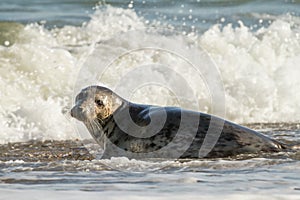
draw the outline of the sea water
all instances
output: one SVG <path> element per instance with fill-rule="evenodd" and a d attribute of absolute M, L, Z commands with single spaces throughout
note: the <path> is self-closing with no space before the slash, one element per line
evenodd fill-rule
<path fill-rule="evenodd" d="M 222 117 L 243 124 L 264 123 L 273 124 L 272 128 L 260 130 L 272 137 L 299 143 L 299 127 L 291 128 L 290 124 L 297 124 L 300 120 L 299 64 L 300 60 L 300 5 L 298 1 L 241 1 L 237 0 L 215 1 L 202 0 L 186 1 L 120 1 L 116 0 L 103 2 L 89 0 L 85 1 L 69 0 L 1 0 L 0 8 L 0 144 L 36 140 L 67 140 L 82 139 L 74 120 L 69 116 L 69 111 L 73 104 L 74 95 L 84 86 L 96 83 L 105 85 L 113 89 L 117 89 L 131 101 L 150 104 L 176 106 L 217 114 L 216 109 L 222 107 Z M 70 198 L 119 198 L 124 196 L 165 199 L 170 198 L 228 198 L 258 199 L 266 195 L 270 198 L 300 199 L 299 156 L 283 155 L 274 158 L 255 158 L 242 161 L 236 160 L 203 160 L 180 163 L 173 161 L 163 163 L 139 161 L 122 158 L 107 160 L 54 162 L 46 163 L 31 163 L 20 160 L 1 162 L 1 182 L 0 189 L 1 199 L 18 198 Z M 215 79 L 219 80 L 223 100 L 214 97 L 216 91 L 210 81 Z M 213 70 L 218 73 L 214 76 L 210 76 Z M 194 69 L 200 69 L 200 74 L 195 73 Z M 123 91 L 127 88 L 133 89 L 129 92 Z M 192 108 L 191 99 L 196 103 Z M 178 91 L 180 95 L 173 94 Z"/>

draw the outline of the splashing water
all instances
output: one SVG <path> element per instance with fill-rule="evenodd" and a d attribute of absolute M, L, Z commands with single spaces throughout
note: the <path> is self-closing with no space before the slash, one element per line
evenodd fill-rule
<path fill-rule="evenodd" d="M 4 30 L 15 34 L 5 35 L 1 38 L 0 55 L 0 133 L 0 143 L 23 141 L 34 139 L 42 140 L 49 139 L 61 140 L 78 138 L 70 119 L 68 111 L 72 104 L 72 91 L 80 69 L 84 64 L 97 43 L 105 44 L 93 60 L 94 64 L 100 59 L 109 62 L 117 57 L 118 49 L 130 50 L 134 48 L 141 48 L 144 44 L 138 44 L 139 39 L 150 33 L 141 31 L 132 39 L 115 37 L 121 33 L 136 30 L 143 30 L 150 23 L 131 9 L 107 6 L 107 9 L 96 9 L 90 20 L 81 26 L 75 26 L 67 25 L 60 28 L 47 29 L 41 25 L 33 24 L 22 25 L 17 23 L 7 22 L 0 24 Z M 240 123 L 267 122 L 299 122 L 300 116 L 300 94 L 298 90 L 300 72 L 298 64 L 300 60 L 300 40 L 299 17 L 293 17 L 292 21 L 279 15 L 269 26 L 254 30 L 240 22 L 239 26 L 225 25 L 214 25 L 202 34 L 194 32 L 191 36 L 169 35 L 166 40 L 161 31 L 148 35 L 153 41 L 184 49 L 188 44 L 191 37 L 197 42 L 199 53 L 201 48 L 205 49 L 216 64 L 220 72 L 225 87 L 227 119 Z M 166 105 L 177 105 L 176 101 L 163 90 L 163 96 L 161 90 L 145 88 L 133 95 L 131 100 L 136 102 Z M 129 70 L 133 63 L 142 64 L 146 62 L 159 63 L 166 59 L 176 67 L 181 67 L 175 58 L 168 56 L 157 56 L 154 52 L 140 53 L 130 57 L 126 57 L 118 66 L 120 70 Z M 209 94 L 203 83 L 199 82 L 197 78 L 190 76 L 189 80 L 194 83 L 193 87 L 203 91 L 196 96 L 201 101 L 200 110 L 206 112 L 211 112 Z M 115 70 L 107 71 L 103 84 L 113 87 L 117 75 Z M 90 74 L 81 75 L 89 79 L 96 69 L 91 69 Z M 194 55 L 198 53 L 196 47 Z M 159 26 L 158 22 L 152 25 Z"/>

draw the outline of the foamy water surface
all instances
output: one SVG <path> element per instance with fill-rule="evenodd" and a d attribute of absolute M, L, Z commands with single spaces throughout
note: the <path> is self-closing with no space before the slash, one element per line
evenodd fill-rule
<path fill-rule="evenodd" d="M 225 92 L 225 98 L 226 118 L 239 123 L 266 122 L 299 122 L 300 95 L 298 89 L 300 71 L 298 65 L 300 59 L 299 18 L 296 14 L 288 13 L 276 16 L 251 12 L 253 24 L 244 25 L 242 16 L 235 24 L 226 23 L 226 18 L 222 18 L 220 24 L 212 24 L 210 28 L 202 32 L 197 31 L 191 11 L 191 20 L 185 19 L 185 26 L 191 25 L 195 30 L 190 32 L 182 26 L 178 28 L 178 20 L 172 24 L 169 20 L 163 21 L 149 20 L 137 10 L 108 6 L 98 8 L 90 15 L 91 19 L 85 22 L 80 26 L 66 25 L 59 28 L 46 28 L 35 23 L 21 24 L 14 22 L 1 22 L 2 32 L 0 51 L 1 65 L 0 79 L 1 83 L 1 107 L 0 111 L 1 131 L 0 142 L 4 143 L 37 139 L 71 139 L 77 137 L 69 119 L 68 111 L 72 104 L 72 98 L 77 91 L 73 92 L 74 85 L 78 80 L 78 74 L 82 68 L 87 68 L 87 64 L 92 66 L 84 74 L 80 73 L 80 79 L 96 82 L 93 75 L 99 71 L 100 64 L 104 63 L 108 64 L 118 57 L 120 52 L 128 52 L 134 49 L 158 46 L 167 50 L 181 50 L 189 53 L 189 49 L 184 51 L 191 41 L 195 46 L 192 50 L 194 58 L 205 51 L 210 55 L 220 73 Z M 100 83 L 114 88 L 122 75 L 136 65 L 166 63 L 175 68 L 185 69 L 184 65 L 175 55 L 155 55 L 155 51 L 141 51 L 125 57 L 113 67 L 109 67 Z M 176 101 L 162 89 L 153 86 L 152 90 L 146 87 L 133 94 L 131 101 L 163 105 L 178 105 Z M 199 111 L 212 113 L 210 97 L 211 93 L 199 78 L 192 73 L 187 73 L 182 77 L 191 83 L 191 88 L 199 92 L 193 96 L 199 101 Z M 175 11 L 174 17 L 182 15 L 190 4 L 182 5 Z M 177 83 L 168 77 L 160 77 L 160 81 L 171 82 L 172 86 L 180 88 L 181 82 Z M 208 61 L 199 59 L 197 65 L 204 65 Z M 150 33 L 146 33 L 146 27 L 155 27 Z M 133 36 L 127 37 L 126 32 L 136 32 Z M 186 108 L 188 103 L 179 105 Z M 249 19 L 245 18 L 245 22 L 249 23 Z M 160 30 L 168 29 L 168 33 Z M 266 21 L 268 25 L 262 26 Z M 254 29 L 257 25 L 262 27 Z"/>

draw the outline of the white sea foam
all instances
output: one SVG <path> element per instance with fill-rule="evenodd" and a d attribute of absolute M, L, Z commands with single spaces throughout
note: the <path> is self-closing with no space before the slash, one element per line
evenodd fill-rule
<path fill-rule="evenodd" d="M 129 54 L 122 59 L 116 60 L 120 52 L 146 47 L 141 41 L 147 41 L 169 50 L 180 50 L 195 57 L 203 52 L 201 47 L 207 51 L 218 67 L 224 84 L 226 100 L 225 104 L 227 113 L 226 118 L 240 123 L 263 122 L 298 122 L 300 118 L 300 92 L 298 91 L 300 71 L 299 67 L 300 59 L 300 31 L 295 24 L 300 21 L 298 17 L 293 17 L 294 21 L 278 17 L 269 27 L 256 31 L 252 31 L 241 23 L 239 27 L 234 28 L 229 24 L 222 28 L 218 25 L 213 26 L 203 34 L 198 36 L 181 36 L 177 34 L 165 36 L 159 28 L 157 32 L 146 33 L 144 19 L 140 17 L 132 10 L 109 7 L 104 10 L 96 10 L 90 21 L 80 27 L 70 26 L 48 30 L 41 26 L 34 24 L 30 24 L 25 27 L 8 47 L 0 46 L 0 143 L 23 141 L 34 139 L 73 139 L 78 137 L 67 112 L 72 105 L 73 89 L 79 72 L 82 66 L 91 64 L 85 74 L 80 74 L 81 79 L 96 82 L 97 63 L 113 63 L 114 68 L 107 68 L 101 83 L 111 87 L 117 84 L 121 76 L 131 70 L 133 66 L 137 66 L 150 63 L 155 64 L 166 63 L 178 70 L 188 82 L 192 89 L 197 91 L 194 96 L 200 101 L 199 110 L 206 112 L 211 112 L 210 94 L 204 82 L 198 76 L 194 76 L 192 71 L 184 70 L 187 62 L 182 58 L 166 53 L 158 54 L 154 51 L 144 50 Z M 166 105 L 178 105 L 178 101 L 172 96 L 170 90 L 154 85 L 139 88 L 131 97 L 136 102 Z M 160 80 L 167 81 L 184 92 L 184 87 L 176 82 L 166 74 L 159 74 Z M 184 50 L 192 41 L 196 41 L 198 46 L 191 50 Z M 135 35 L 129 38 L 124 37 L 125 32 L 137 30 Z M 203 59 L 199 65 L 204 65 L 208 61 Z M 182 107 L 189 107 L 188 103 Z"/>

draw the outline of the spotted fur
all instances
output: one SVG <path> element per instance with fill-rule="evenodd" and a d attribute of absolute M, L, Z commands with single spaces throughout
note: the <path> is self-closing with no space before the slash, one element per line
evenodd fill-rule
<path fill-rule="evenodd" d="M 152 155 L 164 157 L 171 156 L 170 152 L 164 152 L 160 154 L 150 154 L 162 149 L 172 142 L 173 145 L 171 151 L 174 151 L 174 155 L 179 152 L 181 158 L 198 158 L 200 149 L 204 143 L 211 120 L 214 116 L 198 112 L 184 110 L 180 108 L 170 107 L 161 107 L 146 105 L 135 104 L 127 101 L 108 89 L 100 86 L 91 86 L 82 90 L 76 97 L 76 105 L 72 108 L 71 115 L 84 123 L 93 137 L 105 150 L 105 157 L 120 156 L 125 156 L 129 157 L 133 155 L 138 156 Z M 208 158 L 225 157 L 243 154 L 267 152 L 278 152 L 286 147 L 276 140 L 269 138 L 255 131 L 228 121 L 224 121 L 224 125 L 221 133 L 213 147 L 205 157 Z M 166 121 L 161 129 L 154 135 L 147 137 L 135 137 L 130 131 L 134 131 L 130 125 L 130 121 L 139 127 L 145 127 L 145 129 L 141 129 L 140 136 L 147 136 L 148 131 L 147 127 L 151 122 L 151 116 L 155 115 L 159 116 L 162 112 L 166 113 Z M 128 111 L 131 116 L 121 118 L 121 123 L 128 126 L 129 133 L 115 121 L 116 115 L 121 115 Z M 190 119 L 181 124 L 183 115 Z M 198 122 L 196 128 L 188 121 L 194 121 Z M 183 131 L 179 139 L 176 138 L 177 134 Z M 189 145 L 184 150 L 184 143 Z M 189 140 L 192 136 L 193 140 Z"/>

